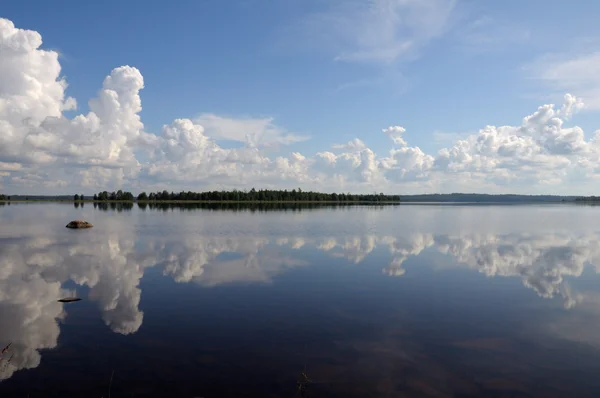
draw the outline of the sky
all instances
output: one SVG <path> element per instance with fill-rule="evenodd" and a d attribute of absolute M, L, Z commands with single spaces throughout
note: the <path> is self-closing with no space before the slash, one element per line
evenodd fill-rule
<path fill-rule="evenodd" d="M 600 11 L 598 2 L 430 0 L 285 0 L 82 2 L 63 0 L 59 8 L 41 0 L 6 1 L 0 10 L 0 192 L 7 194 L 92 194 L 102 190 L 168 191 L 264 188 L 402 194 L 462 192 L 595 195 L 600 175 L 600 143 L 595 135 L 600 126 L 600 28 L 593 17 Z"/>

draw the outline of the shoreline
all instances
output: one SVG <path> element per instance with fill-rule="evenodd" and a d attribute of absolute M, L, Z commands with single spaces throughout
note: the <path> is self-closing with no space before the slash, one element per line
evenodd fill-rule
<path fill-rule="evenodd" d="M 133 204 L 137 203 L 146 204 L 200 204 L 204 203 L 209 204 L 217 204 L 221 203 L 228 204 L 271 204 L 286 203 L 297 204 L 301 203 L 320 204 L 318 203 L 327 204 L 398 204 L 406 202 L 394 201 L 382 201 L 378 202 L 372 201 L 306 201 L 302 200 L 290 201 L 241 201 L 219 200 L 180 200 L 140 201 L 136 200 L 132 201 L 120 200 L 107 200 L 103 201 L 99 200 L 77 200 L 45 199 L 33 199 L 29 200 L 0 200 L 0 203 L 84 203 L 108 203 L 122 203 Z"/>
<path fill-rule="evenodd" d="M 538 201 L 534 200 L 528 201 L 317 201 L 299 200 L 277 201 L 262 201 L 256 200 L 252 201 L 210 200 L 158 200 L 153 201 L 147 200 L 136 200 L 132 201 L 122 200 L 91 200 L 45 199 L 31 199 L 27 200 L 0 200 L 0 204 L 46 203 L 79 204 L 89 203 L 94 204 L 143 204 L 147 205 L 158 204 L 176 204 L 180 205 L 191 204 L 250 204 L 254 205 L 261 204 L 301 204 L 356 205 L 521 205 L 544 204 L 550 205 L 563 204 L 600 205 L 600 201 Z"/>

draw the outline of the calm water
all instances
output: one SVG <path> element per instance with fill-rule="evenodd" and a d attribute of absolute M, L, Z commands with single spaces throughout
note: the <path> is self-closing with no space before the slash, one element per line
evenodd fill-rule
<path fill-rule="evenodd" d="M 107 397 L 110 385 L 111 397 L 294 397 L 297 377 L 304 367 L 313 382 L 309 387 L 312 397 L 598 397 L 600 386 L 600 208 L 564 205 L 524 206 L 417 206 L 322 208 L 297 211 L 161 210 L 135 208 L 123 211 L 59 204 L 0 205 L 0 347 L 13 343 L 0 362 L 0 397 Z M 67 230 L 66 222 L 82 217 L 96 226 L 89 230 Z M 55 300 L 75 294 L 84 300 L 64 305 Z"/>

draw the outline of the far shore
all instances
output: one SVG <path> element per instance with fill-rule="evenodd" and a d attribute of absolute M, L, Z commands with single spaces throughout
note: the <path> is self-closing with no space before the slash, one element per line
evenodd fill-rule
<path fill-rule="evenodd" d="M 355 204 L 359 203 L 364 204 L 395 204 L 406 203 L 399 201 L 320 201 L 298 200 L 276 201 L 259 200 L 249 201 L 215 200 L 133 200 L 94 200 L 52 199 L 31 199 L 29 200 L 0 200 L 0 203 L 38 203 L 42 202 L 63 203 L 128 203 L 132 204 L 135 203 L 152 204 L 156 203 L 177 204 L 189 204 L 208 203 L 212 204 L 225 203 L 229 204 L 234 203 L 246 204 L 279 203 L 299 203 L 322 204 Z"/>
<path fill-rule="evenodd" d="M 411 200 L 399 201 L 336 201 L 282 200 L 276 201 L 262 200 L 244 201 L 240 200 L 236 201 L 232 200 L 151 200 L 96 200 L 50 199 L 44 199 L 14 200 L 0 200 L 0 204 L 50 203 L 75 204 L 141 204 L 145 205 L 162 204 L 184 205 L 189 204 L 241 204 L 255 205 L 266 204 L 309 204 L 316 205 L 320 204 L 327 205 L 552 205 L 561 204 L 600 205 L 600 201 L 546 201 L 533 199 L 526 201 L 418 201 Z"/>

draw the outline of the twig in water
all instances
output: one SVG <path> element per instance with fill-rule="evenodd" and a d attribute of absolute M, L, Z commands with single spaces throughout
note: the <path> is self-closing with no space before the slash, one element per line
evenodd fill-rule
<path fill-rule="evenodd" d="M 111 394 L 111 389 L 114 373 L 114 368 L 112 371 L 109 385 L 108 398 L 110 398 Z"/>

